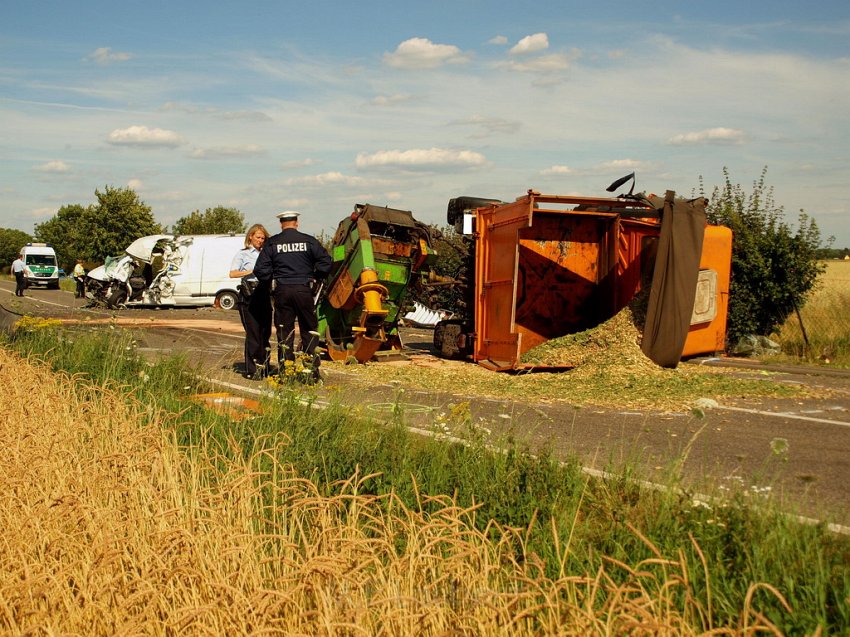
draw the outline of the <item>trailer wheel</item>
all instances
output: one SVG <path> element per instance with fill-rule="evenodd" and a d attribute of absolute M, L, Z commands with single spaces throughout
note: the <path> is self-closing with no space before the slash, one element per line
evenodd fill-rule
<path fill-rule="evenodd" d="M 442 358 L 455 359 L 462 359 L 472 354 L 472 349 L 466 335 L 470 328 L 463 319 L 446 319 L 438 322 L 435 327 L 433 339 L 434 353 Z"/>
<path fill-rule="evenodd" d="M 230 310 L 235 308 L 238 301 L 236 293 L 229 291 L 222 291 L 216 297 L 216 303 L 221 309 Z"/>

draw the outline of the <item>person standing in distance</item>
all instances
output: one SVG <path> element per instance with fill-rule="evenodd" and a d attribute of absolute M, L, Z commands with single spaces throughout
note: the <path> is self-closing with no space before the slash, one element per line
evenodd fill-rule
<path fill-rule="evenodd" d="M 238 309 L 245 333 L 244 352 L 245 377 L 255 379 L 268 375 L 268 367 L 270 359 L 270 340 L 272 325 L 272 311 L 268 285 L 259 283 L 254 273 L 254 266 L 269 234 L 262 224 L 254 224 L 247 231 L 243 249 L 236 253 L 231 263 L 230 278 L 240 278 Z"/>
<path fill-rule="evenodd" d="M 19 254 L 17 259 L 13 261 L 11 268 L 11 272 L 14 276 L 16 280 L 16 288 L 15 292 L 16 296 L 23 297 L 24 295 L 25 284 L 24 271 L 26 266 L 22 254 Z"/>
<path fill-rule="evenodd" d="M 319 340 L 316 334 L 318 323 L 312 291 L 312 281 L 323 279 L 329 274 L 332 264 L 331 257 L 315 237 L 298 231 L 300 212 L 286 211 L 276 215 L 280 222 L 281 232 L 268 240 L 256 262 L 254 273 L 261 282 L 272 284 L 272 294 L 278 343 L 278 361 L 282 370 L 286 360 L 295 361 L 294 343 L 295 321 L 297 317 L 300 334 L 302 351 L 311 355 L 313 359 L 313 378 L 318 381 L 320 360 L 317 348 Z"/>
<path fill-rule="evenodd" d="M 72 275 L 76 283 L 76 287 L 75 298 L 83 298 L 85 295 L 85 287 L 84 285 L 86 273 L 81 259 L 77 259 Z"/>

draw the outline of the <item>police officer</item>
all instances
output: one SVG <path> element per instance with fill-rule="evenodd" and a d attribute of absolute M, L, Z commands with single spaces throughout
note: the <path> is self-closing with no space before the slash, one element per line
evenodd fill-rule
<path fill-rule="evenodd" d="M 266 376 L 268 372 L 268 365 L 270 358 L 270 342 L 272 323 L 272 311 L 268 284 L 259 284 L 254 272 L 254 266 L 262 248 L 270 235 L 262 224 L 254 224 L 247 231 L 243 249 L 236 253 L 232 261 L 229 274 L 231 278 L 242 278 L 242 283 L 238 286 L 239 294 L 239 311 L 245 333 L 244 354 L 245 378 L 256 379 Z"/>
<path fill-rule="evenodd" d="M 11 269 L 11 273 L 15 276 L 16 282 L 16 288 L 15 292 L 16 296 L 24 297 L 24 290 L 26 286 L 25 275 L 25 268 L 26 266 L 23 258 L 23 254 L 19 254 L 18 258 L 14 260 Z"/>
<path fill-rule="evenodd" d="M 316 335 L 318 324 L 312 291 L 312 282 L 317 279 L 323 279 L 330 273 L 332 261 L 328 253 L 314 237 L 298 231 L 299 212 L 285 211 L 276 215 L 280 222 L 281 232 L 268 240 L 256 261 L 254 273 L 261 282 L 274 283 L 272 292 L 278 343 L 278 360 L 282 370 L 286 360 L 295 361 L 294 343 L 295 321 L 297 317 L 300 334 L 302 351 L 311 355 L 313 359 L 313 379 L 319 380 L 320 357 L 316 351 L 319 339 Z"/>

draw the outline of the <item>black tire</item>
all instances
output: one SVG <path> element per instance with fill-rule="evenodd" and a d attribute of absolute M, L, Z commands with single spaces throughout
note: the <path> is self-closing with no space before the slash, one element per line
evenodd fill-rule
<path fill-rule="evenodd" d="M 447 221 L 449 225 L 454 227 L 459 232 L 457 228 L 462 226 L 463 213 L 467 210 L 474 209 L 487 206 L 494 203 L 502 203 L 499 199 L 494 199 L 466 196 L 450 199 L 447 208 Z"/>
<path fill-rule="evenodd" d="M 109 308 L 113 309 L 117 309 L 126 302 L 127 298 L 127 291 L 123 288 L 117 288 L 112 292 L 107 300 L 107 304 Z"/>
<path fill-rule="evenodd" d="M 60 287 L 59 281 L 58 280 L 56 281 L 52 281 L 47 284 L 48 289 L 59 289 Z"/>
<path fill-rule="evenodd" d="M 227 290 L 218 293 L 216 297 L 216 303 L 222 310 L 230 310 L 235 309 L 238 302 L 238 297 L 236 293 L 232 291 Z"/>

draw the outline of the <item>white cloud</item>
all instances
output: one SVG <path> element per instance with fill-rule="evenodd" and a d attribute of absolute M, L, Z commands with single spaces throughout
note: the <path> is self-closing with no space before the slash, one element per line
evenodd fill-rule
<path fill-rule="evenodd" d="M 266 149 L 259 145 L 255 144 L 248 144 L 240 146 L 224 146 L 194 149 L 191 154 L 191 158 L 211 160 L 238 157 L 248 157 L 261 156 L 266 154 Z"/>
<path fill-rule="evenodd" d="M 121 62 L 129 60 L 133 57 L 131 53 L 113 51 L 108 47 L 101 47 L 96 49 L 93 53 L 89 55 L 86 59 L 91 60 L 101 65 L 106 65 L 115 62 Z"/>
<path fill-rule="evenodd" d="M 743 144 L 746 140 L 746 135 L 742 130 L 719 127 L 694 132 L 678 134 L 669 139 L 668 143 L 672 145 L 726 144 Z"/>
<path fill-rule="evenodd" d="M 547 49 L 549 45 L 548 37 L 546 33 L 537 33 L 523 38 L 513 47 L 508 51 L 512 55 L 523 55 L 540 51 Z"/>
<path fill-rule="evenodd" d="M 460 64 L 468 61 L 468 57 L 457 46 L 444 44 L 436 44 L 425 38 L 410 38 L 399 44 L 396 50 L 392 53 L 385 53 L 383 58 L 385 63 L 396 68 L 416 68 L 420 69 L 435 68 L 447 64 Z"/>
<path fill-rule="evenodd" d="M 149 147 L 176 147 L 184 143 L 184 140 L 176 133 L 172 131 L 156 128 L 151 129 L 144 126 L 139 126 L 135 125 L 124 129 L 116 129 L 111 132 L 108 139 L 109 143 L 115 145 L 119 145 Z"/>
<path fill-rule="evenodd" d="M 498 35 L 488 40 L 488 44 L 497 45 L 504 45 L 508 43 L 507 37 L 503 35 Z"/>
<path fill-rule="evenodd" d="M 347 175 L 337 171 L 332 171 L 321 174 L 299 177 L 290 178 L 285 181 L 285 185 L 290 186 L 298 185 L 313 186 L 344 185 L 348 186 L 357 185 L 363 185 L 364 179 L 360 177 Z"/>
<path fill-rule="evenodd" d="M 459 166 L 475 167 L 486 164 L 486 158 L 478 152 L 466 150 L 453 150 L 437 148 L 425 149 L 393 150 L 379 151 L 371 154 L 363 153 L 358 154 L 355 163 L 358 168 L 385 167 L 383 166 L 411 168 L 422 167 Z"/>
<path fill-rule="evenodd" d="M 551 54 L 532 58 L 528 58 L 521 62 L 513 60 L 503 63 L 499 66 L 513 71 L 524 72 L 535 72 L 544 73 L 565 70 L 569 68 L 573 60 L 578 59 L 580 52 L 574 49 L 569 55 L 562 53 Z"/>
<path fill-rule="evenodd" d="M 570 174 L 574 171 L 568 166 L 564 165 L 554 165 L 550 167 L 543 170 L 542 173 L 544 175 L 559 175 Z"/>
<path fill-rule="evenodd" d="M 71 171 L 71 166 L 64 161 L 60 160 L 52 160 L 33 168 L 35 171 L 47 173 L 65 173 Z"/>
<path fill-rule="evenodd" d="M 128 188 L 133 189 L 131 190 L 137 191 L 143 188 L 144 184 L 142 180 L 136 179 L 130 179 L 127 183 Z"/>

